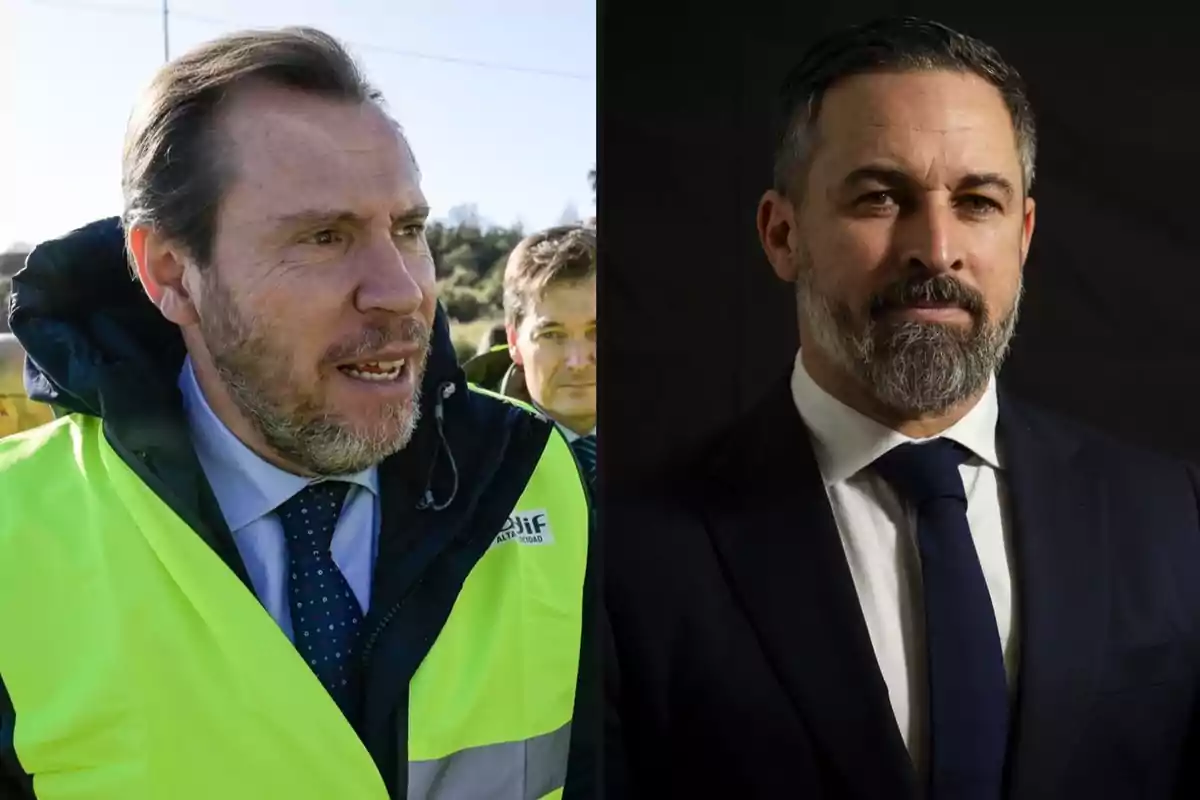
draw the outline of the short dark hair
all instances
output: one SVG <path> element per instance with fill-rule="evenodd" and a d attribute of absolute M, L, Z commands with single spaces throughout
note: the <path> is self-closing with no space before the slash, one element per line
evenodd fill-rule
<path fill-rule="evenodd" d="M 1022 165 L 1024 189 L 1028 194 L 1033 184 L 1036 154 L 1036 130 L 1034 116 L 1021 75 L 992 46 L 936 22 L 910 17 L 885 18 L 838 31 L 814 44 L 785 78 L 780 92 L 783 132 L 774 159 L 774 189 L 786 195 L 804 182 L 815 142 L 816 125 L 825 92 L 844 78 L 867 73 L 945 70 L 974 73 L 998 89 L 1010 113 Z"/>
<path fill-rule="evenodd" d="M 503 279 L 503 302 L 506 325 L 519 325 L 527 313 L 531 301 L 541 295 L 549 285 L 578 282 L 597 275 L 597 238 L 595 230 L 583 225 L 566 225 L 552 228 L 527 236 L 514 248 L 507 262 Z"/>
<path fill-rule="evenodd" d="M 125 229 L 141 224 L 154 226 L 163 236 L 180 244 L 203 266 L 211 259 L 219 204 L 231 171 L 227 159 L 222 158 L 216 128 L 223 101 L 239 87 L 256 81 L 339 100 L 382 104 L 382 95 L 368 83 L 355 61 L 336 39 L 314 28 L 291 27 L 275 30 L 236 32 L 208 42 L 161 67 L 131 118 L 125 141 L 122 179 Z"/>

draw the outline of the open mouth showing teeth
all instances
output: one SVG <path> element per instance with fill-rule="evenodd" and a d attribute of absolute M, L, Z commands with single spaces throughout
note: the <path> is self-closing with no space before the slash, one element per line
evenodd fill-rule
<path fill-rule="evenodd" d="M 339 370 L 350 377 L 360 380 L 379 382 L 393 381 L 399 378 L 405 366 L 405 360 L 377 362 L 363 362 L 340 366 Z"/>

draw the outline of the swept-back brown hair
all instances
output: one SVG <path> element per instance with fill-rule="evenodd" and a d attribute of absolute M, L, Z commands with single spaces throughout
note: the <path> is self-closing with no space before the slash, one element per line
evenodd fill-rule
<path fill-rule="evenodd" d="M 518 326 L 526 314 L 531 303 L 552 284 L 569 283 L 589 279 L 597 274 L 597 239 L 595 230 L 581 225 L 570 225 L 551 228 L 531 235 L 522 240 L 511 253 L 506 265 L 503 284 L 503 301 L 506 325 Z"/>
<path fill-rule="evenodd" d="M 167 64 L 157 73 L 131 118 L 125 141 L 123 163 L 124 222 L 127 230 L 135 225 L 152 225 L 163 237 L 180 245 L 203 266 L 211 259 L 219 203 L 230 176 L 230 165 L 219 144 L 219 118 L 224 100 L 240 87 L 252 82 L 263 82 L 338 100 L 382 103 L 382 95 L 370 85 L 350 54 L 331 36 L 313 28 L 293 27 L 274 30 L 236 32 L 206 43 Z"/>

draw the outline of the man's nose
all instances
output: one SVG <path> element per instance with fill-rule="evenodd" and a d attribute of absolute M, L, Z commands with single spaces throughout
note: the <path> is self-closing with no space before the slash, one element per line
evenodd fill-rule
<path fill-rule="evenodd" d="M 424 304 L 425 291 L 410 269 L 410 256 L 405 256 L 388 236 L 369 243 L 360 254 L 360 277 L 355 299 L 356 306 L 360 312 L 384 311 L 403 316 L 412 315 Z"/>
<path fill-rule="evenodd" d="M 566 350 L 566 363 L 569 368 L 578 370 L 586 368 L 595 362 L 595 343 L 587 340 L 574 339 L 569 341 Z"/>
<path fill-rule="evenodd" d="M 903 264 L 922 268 L 931 273 L 937 274 L 960 270 L 965 260 L 962 223 L 949 201 L 938 200 L 929 202 L 907 214 L 898 227 L 897 236 L 901 259 Z"/>

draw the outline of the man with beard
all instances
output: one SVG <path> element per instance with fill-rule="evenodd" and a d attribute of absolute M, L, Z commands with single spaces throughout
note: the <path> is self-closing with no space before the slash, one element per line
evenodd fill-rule
<path fill-rule="evenodd" d="M 100 221 L 35 249 L 15 283 L 11 327 L 29 354 L 31 394 L 64 410 L 63 419 L 0 443 L 0 798 L 467 798 L 596 796 L 589 604 L 589 507 L 569 446 L 551 422 L 468 385 L 456 362 L 436 290 L 418 167 L 404 135 L 340 44 L 314 29 L 231 34 L 188 53 L 160 70 L 131 119 L 124 156 L 124 218 Z"/>
<path fill-rule="evenodd" d="M 902 18 L 836 32 L 811 50 L 784 83 L 786 129 L 777 153 L 775 184 L 761 199 L 757 220 L 762 247 L 779 277 L 796 283 L 801 347 L 793 366 L 757 408 L 659 485 L 606 497 L 606 598 L 612 628 L 610 782 L 629 797 L 982 798 L 1179 798 L 1200 796 L 1197 703 L 1200 687 L 1200 533 L 1195 469 L 1139 450 L 1020 403 L 996 387 L 995 379 L 1017 320 L 1022 270 L 1034 229 L 1034 121 L 1019 75 L 990 46 L 934 23 Z"/>

